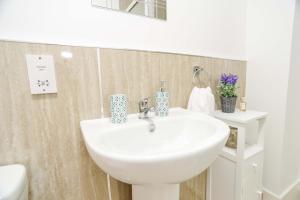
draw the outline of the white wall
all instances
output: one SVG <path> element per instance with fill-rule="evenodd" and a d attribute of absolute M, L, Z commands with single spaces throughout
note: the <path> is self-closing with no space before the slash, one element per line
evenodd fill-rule
<path fill-rule="evenodd" d="M 286 116 L 291 113 L 286 113 L 287 103 L 287 98 L 289 82 L 291 46 L 293 29 L 293 20 L 294 16 L 295 0 L 249 0 L 247 3 L 247 54 L 248 60 L 246 92 L 249 107 L 255 109 L 266 111 L 270 113 L 266 125 L 265 152 L 264 181 L 264 187 L 279 196 L 281 195 L 287 185 L 291 184 L 290 180 L 284 181 L 281 178 L 286 174 L 282 165 L 283 158 L 287 158 L 285 162 L 291 163 L 291 158 L 286 157 L 285 151 L 285 146 L 291 141 L 285 141 L 286 125 Z"/>
<path fill-rule="evenodd" d="M 187 1 L 167 0 L 167 21 L 162 21 L 94 7 L 91 7 L 90 0 L 28 0 L 24 1 L 16 0 L 0 0 L 0 39 L 74 45 L 134 49 L 148 50 L 199 55 L 244 60 L 245 58 L 245 48 L 246 0 L 191 0 Z"/>
<path fill-rule="evenodd" d="M 293 52 L 292 59 L 292 63 L 294 58 L 296 61 L 293 62 L 298 63 L 294 65 L 296 66 L 297 65 L 299 69 L 300 63 L 299 57 L 300 47 L 300 1 L 298 0 L 296 4 L 296 8 L 295 21 L 294 25 L 295 29 L 294 31 L 295 43 L 298 44 L 293 47 L 296 48 L 292 50 Z M 298 173 L 298 179 L 300 183 L 300 160 L 298 155 L 298 168 L 299 166 Z M 299 103 L 300 101 L 296 102 L 298 103 L 297 108 L 299 108 Z M 296 56 L 296 55 L 298 51 L 298 56 Z M 296 91 L 299 91 L 299 87 L 297 88 L 298 90 Z M 300 152 L 300 149 L 297 151 Z M 298 86 L 300 85 L 298 82 Z M 299 141 L 300 141 L 299 137 L 298 140 Z M 298 74 L 300 74 L 299 71 Z M 297 118 L 299 118 L 298 115 Z M 300 130 L 299 127 L 298 130 Z M 300 135 L 300 133 L 297 134 Z M 298 146 L 300 146 L 299 143 Z M 296 57 L 297 59 L 295 59 Z M 297 154 L 299 155 L 299 153 Z"/>
<path fill-rule="evenodd" d="M 296 3 L 295 12 L 292 45 L 290 68 L 289 82 L 287 99 L 286 122 L 286 126 L 284 138 L 282 170 L 282 187 L 285 188 L 289 187 L 290 184 L 299 180 L 299 176 L 300 164 L 300 122 L 299 118 L 300 108 L 300 88 L 299 90 L 300 82 L 300 55 L 299 57 L 300 49 L 300 1 L 298 0 Z"/>

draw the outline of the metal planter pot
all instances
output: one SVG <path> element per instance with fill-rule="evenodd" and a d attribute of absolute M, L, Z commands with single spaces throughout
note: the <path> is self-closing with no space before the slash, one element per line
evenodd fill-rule
<path fill-rule="evenodd" d="M 221 96 L 220 99 L 221 97 L 221 104 L 222 112 L 227 113 L 234 113 L 235 111 L 236 104 L 237 98 L 238 97 L 225 97 Z"/>

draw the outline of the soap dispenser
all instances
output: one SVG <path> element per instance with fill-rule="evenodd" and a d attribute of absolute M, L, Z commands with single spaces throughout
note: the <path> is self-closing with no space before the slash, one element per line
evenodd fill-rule
<path fill-rule="evenodd" d="M 161 86 L 159 91 L 156 92 L 155 98 L 156 102 L 155 111 L 156 115 L 161 117 L 168 116 L 169 104 L 169 95 L 167 91 L 166 93 L 165 86 L 166 81 L 160 81 Z"/>

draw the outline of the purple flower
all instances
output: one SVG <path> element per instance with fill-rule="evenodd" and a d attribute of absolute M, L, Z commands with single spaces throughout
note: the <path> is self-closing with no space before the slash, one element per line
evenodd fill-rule
<path fill-rule="evenodd" d="M 228 77 L 224 72 L 221 76 L 221 80 L 220 78 L 221 82 L 221 83 L 226 84 Z"/>
<path fill-rule="evenodd" d="M 238 79 L 238 76 L 236 75 L 230 74 L 228 75 L 224 73 L 221 75 L 221 79 L 220 80 L 222 84 L 227 85 L 235 85 Z"/>

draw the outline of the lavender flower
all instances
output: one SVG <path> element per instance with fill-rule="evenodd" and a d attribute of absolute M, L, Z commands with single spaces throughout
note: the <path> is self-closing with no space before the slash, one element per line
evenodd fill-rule
<path fill-rule="evenodd" d="M 237 83 L 238 77 L 237 75 L 230 74 L 228 75 L 224 73 L 221 75 L 221 79 L 220 80 L 222 84 L 227 85 L 235 85 Z"/>
<path fill-rule="evenodd" d="M 224 73 L 223 73 L 220 78 L 220 82 L 218 87 L 219 93 L 221 96 L 226 97 L 237 97 L 236 90 L 239 87 L 236 87 L 237 79 L 238 81 L 238 77 L 237 75 L 229 74 L 228 75 Z"/>

